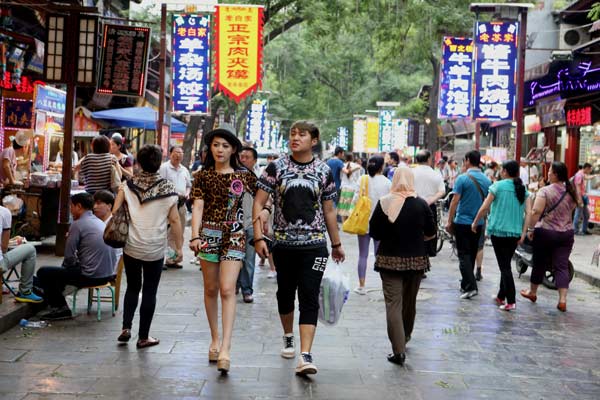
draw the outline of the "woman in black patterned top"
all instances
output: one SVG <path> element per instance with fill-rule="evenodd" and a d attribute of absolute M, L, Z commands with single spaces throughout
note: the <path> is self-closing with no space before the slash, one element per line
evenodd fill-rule
<path fill-rule="evenodd" d="M 257 177 L 242 165 L 239 160 L 241 145 L 234 132 L 225 127 L 208 132 L 205 141 L 209 149 L 204 167 L 195 177 L 191 194 L 193 202 L 192 221 L 192 237 L 189 247 L 200 257 L 204 282 L 204 302 L 211 333 L 211 342 L 208 356 L 210 361 L 217 361 L 218 370 L 226 374 L 230 367 L 230 349 L 236 304 L 235 291 L 236 283 L 245 255 L 245 233 L 243 223 L 242 197 L 246 192 L 255 195 Z M 219 293 L 221 298 L 223 335 L 221 344 L 219 342 L 218 317 L 218 301 Z"/>
<path fill-rule="evenodd" d="M 393 353 L 388 356 L 388 361 L 400 365 L 404 363 L 406 342 L 410 340 L 416 313 L 416 299 L 422 276 L 430 268 L 430 264 L 424 240 L 434 237 L 436 230 L 436 226 L 432 212 L 425 200 L 418 198 L 414 189 L 414 175 L 410 168 L 398 167 L 394 174 L 390 194 L 381 198 L 374 211 L 369 224 L 369 235 L 380 242 L 376 255 L 375 270 L 380 273 L 385 301 L 388 335 L 392 345 Z"/>

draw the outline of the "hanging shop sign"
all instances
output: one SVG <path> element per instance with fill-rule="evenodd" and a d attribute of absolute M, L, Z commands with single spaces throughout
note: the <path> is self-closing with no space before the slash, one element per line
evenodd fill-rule
<path fill-rule="evenodd" d="M 260 100 L 255 100 L 249 109 L 247 119 L 245 140 L 254 143 L 257 147 L 261 147 L 265 135 L 266 113 L 267 103 Z"/>
<path fill-rule="evenodd" d="M 379 121 L 378 117 L 374 116 L 367 116 L 367 131 L 366 148 L 366 152 L 371 153 L 375 153 L 379 151 Z"/>
<path fill-rule="evenodd" d="M 393 124 L 394 110 L 379 110 L 379 151 L 388 152 L 392 151 L 393 147 Z"/>
<path fill-rule="evenodd" d="M 476 23 L 475 49 L 474 98 L 473 118 L 488 120 L 513 120 L 516 101 L 517 42 L 518 34 L 518 23 L 513 21 L 494 21 Z"/>
<path fill-rule="evenodd" d="M 36 85 L 36 90 L 34 100 L 35 110 L 44 111 L 60 114 L 64 114 L 66 107 L 66 92 L 58 89 L 47 86 Z"/>
<path fill-rule="evenodd" d="M 138 96 L 143 97 L 146 85 L 148 53 L 150 34 L 150 28 L 105 24 L 101 52 L 101 59 L 98 77 L 97 92 L 105 94 L 128 96 Z"/>
<path fill-rule="evenodd" d="M 29 100 L 10 98 L 4 98 L 2 101 L 2 128 L 6 130 L 31 129 L 33 124 L 33 102 Z"/>
<path fill-rule="evenodd" d="M 420 147 L 424 146 L 425 142 L 424 127 L 421 129 L 419 122 L 414 120 L 409 120 L 407 130 L 407 142 L 408 146 L 415 147 Z"/>
<path fill-rule="evenodd" d="M 258 89 L 262 85 L 263 35 L 264 11 L 263 6 L 247 5 L 242 6 L 218 5 L 216 9 L 216 23 L 215 27 L 216 33 L 215 88 L 231 98 L 237 103 Z"/>
<path fill-rule="evenodd" d="M 353 123 L 353 152 L 361 153 L 366 151 L 367 126 L 367 122 L 365 117 L 361 116 L 355 116 Z"/>
<path fill-rule="evenodd" d="M 592 110 L 591 106 L 582 107 L 568 110 L 566 112 L 566 123 L 568 127 L 576 127 L 592 125 Z"/>
<path fill-rule="evenodd" d="M 32 81 L 28 76 L 22 76 L 17 80 L 11 72 L 6 71 L 2 74 L 2 78 L 0 81 L 0 88 L 7 90 L 15 91 L 21 93 L 29 94 L 34 92 L 34 86 L 37 84 L 45 84 L 40 81 Z"/>
<path fill-rule="evenodd" d="M 473 49 L 473 40 L 470 38 L 454 37 L 444 37 L 442 47 L 442 58 L 440 68 L 440 76 L 438 118 L 463 118 L 471 115 L 472 79 Z"/>
<path fill-rule="evenodd" d="M 186 14 L 173 14 L 173 30 L 172 97 L 172 111 L 186 113 L 201 113 L 205 114 L 209 112 L 210 57 L 210 16 Z"/>
<path fill-rule="evenodd" d="M 337 135 L 335 139 L 334 140 L 334 144 L 335 146 L 339 146 L 346 150 L 348 149 L 348 137 L 349 133 L 348 128 L 344 127 L 338 127 L 337 130 Z"/>
<path fill-rule="evenodd" d="M 408 129 L 409 119 L 394 119 L 392 124 L 394 149 L 400 150 L 406 148 L 408 145 Z"/>

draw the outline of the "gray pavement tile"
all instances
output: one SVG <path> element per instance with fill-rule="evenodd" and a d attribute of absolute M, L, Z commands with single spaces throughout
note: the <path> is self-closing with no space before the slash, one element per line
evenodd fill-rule
<path fill-rule="evenodd" d="M 9 392 L 26 392 L 66 394 L 73 394 L 84 393 L 96 382 L 97 378 L 68 378 L 56 376 L 40 377 L 27 377 L 23 379 L 16 380 L 12 377 L 0 376 L 0 393 Z"/>
<path fill-rule="evenodd" d="M 144 376 L 137 379 L 130 379 L 126 377 L 120 378 L 100 378 L 89 388 L 88 393 L 93 394 L 104 394 L 110 396 L 117 396 L 130 395 L 134 398 L 148 398 L 159 395 L 176 397 L 179 396 L 199 396 L 205 382 L 201 380 L 195 381 L 149 377 Z"/>
<path fill-rule="evenodd" d="M 164 366 L 159 369 L 155 376 L 162 379 L 175 379 L 191 381 L 222 381 L 221 373 L 218 371 L 214 363 L 207 366 L 195 366 L 191 368 L 187 366 L 182 367 L 176 366 Z M 235 368 L 237 367 L 232 364 L 232 368 L 227 379 L 231 381 L 238 381 L 249 382 L 258 381 L 259 373 L 260 368 L 252 367 Z"/>
<path fill-rule="evenodd" d="M 21 400 L 105 400 L 109 398 L 104 395 L 99 395 L 77 394 L 59 394 L 37 393 L 29 393 Z"/>
<path fill-rule="evenodd" d="M 119 378 L 125 376 L 134 379 L 145 377 L 153 377 L 158 371 L 160 367 L 153 367 L 145 365 L 130 365 L 126 366 L 110 364 L 103 364 L 99 365 L 89 364 L 84 366 L 80 365 L 62 365 L 52 373 L 56 376 L 65 377 L 88 377 L 92 376 L 98 378 Z"/>
<path fill-rule="evenodd" d="M 363 383 L 359 369 L 324 369 L 320 367 L 320 364 L 316 364 L 319 368 L 318 373 L 314 379 L 320 382 L 334 382 L 339 385 L 355 385 Z M 283 382 L 294 378 L 295 373 L 294 371 L 296 364 L 295 362 L 289 364 L 288 368 L 260 368 L 258 380 L 268 385 L 275 384 L 279 382 Z"/>
<path fill-rule="evenodd" d="M 27 352 L 27 350 L 19 350 L 7 348 L 6 349 L 3 345 L 1 349 L 0 347 L 0 362 L 15 362 L 19 360 L 23 357 L 24 357 Z"/>
<path fill-rule="evenodd" d="M 11 392 L 13 393 L 0 393 L 0 399 L 5 400 L 21 400 L 26 398 L 27 394 L 26 392 L 21 393 L 17 393 Z"/>
<path fill-rule="evenodd" d="M 0 362 L 0 376 L 13 377 L 38 377 L 49 376 L 60 367 L 60 364 L 43 364 L 19 362 L 17 363 L 10 363 Z"/>
<path fill-rule="evenodd" d="M 102 353 L 66 352 L 57 352 L 32 350 L 23 356 L 22 361 L 36 363 L 49 363 L 72 364 L 99 364 L 114 363 L 119 357 L 119 353 Z"/>

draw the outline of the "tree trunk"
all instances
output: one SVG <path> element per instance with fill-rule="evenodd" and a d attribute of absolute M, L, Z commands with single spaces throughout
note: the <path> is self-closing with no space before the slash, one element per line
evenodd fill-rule
<path fill-rule="evenodd" d="M 430 122 L 427 126 L 427 133 L 428 137 L 427 144 L 428 148 L 432 153 L 439 149 L 438 140 L 438 120 L 437 116 L 438 112 L 439 84 L 440 75 L 439 72 L 440 67 L 438 59 L 434 56 L 430 54 L 430 61 L 433 71 L 433 81 L 429 96 L 429 116 Z"/>
<path fill-rule="evenodd" d="M 192 153 L 195 149 L 195 146 L 194 146 L 198 130 L 205 116 L 192 115 L 187 126 L 183 142 L 183 147 L 184 155 L 182 163 L 185 166 L 189 166 L 191 163 Z"/>

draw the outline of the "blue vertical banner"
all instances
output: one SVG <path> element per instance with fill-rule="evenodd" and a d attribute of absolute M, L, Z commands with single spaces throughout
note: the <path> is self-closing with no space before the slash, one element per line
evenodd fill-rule
<path fill-rule="evenodd" d="M 513 120 L 516 103 L 516 82 L 518 47 L 518 23 L 514 21 L 494 21 L 476 23 L 475 52 L 474 101 L 473 118 L 489 120 Z"/>
<path fill-rule="evenodd" d="M 344 127 L 338 127 L 337 130 L 337 135 L 335 139 L 334 140 L 334 145 L 342 147 L 345 151 L 349 151 L 348 146 L 348 142 L 349 132 L 348 128 Z"/>
<path fill-rule="evenodd" d="M 440 68 L 440 79 L 438 113 L 438 118 L 445 119 L 470 117 L 471 113 L 472 79 L 473 65 L 473 40 L 470 38 L 454 37 L 444 37 L 442 47 L 442 58 Z"/>
<path fill-rule="evenodd" d="M 267 103 L 260 100 L 254 100 L 248 112 L 247 119 L 245 140 L 254 143 L 256 147 L 262 146 L 262 141 L 263 143 L 265 135 L 266 115 Z"/>
<path fill-rule="evenodd" d="M 173 14 L 173 28 L 172 97 L 172 111 L 184 113 L 209 113 L 210 60 L 210 16 L 187 14 Z"/>
<path fill-rule="evenodd" d="M 379 109 L 379 151 L 388 152 L 392 151 L 394 143 L 393 138 L 393 126 L 394 110 Z"/>

